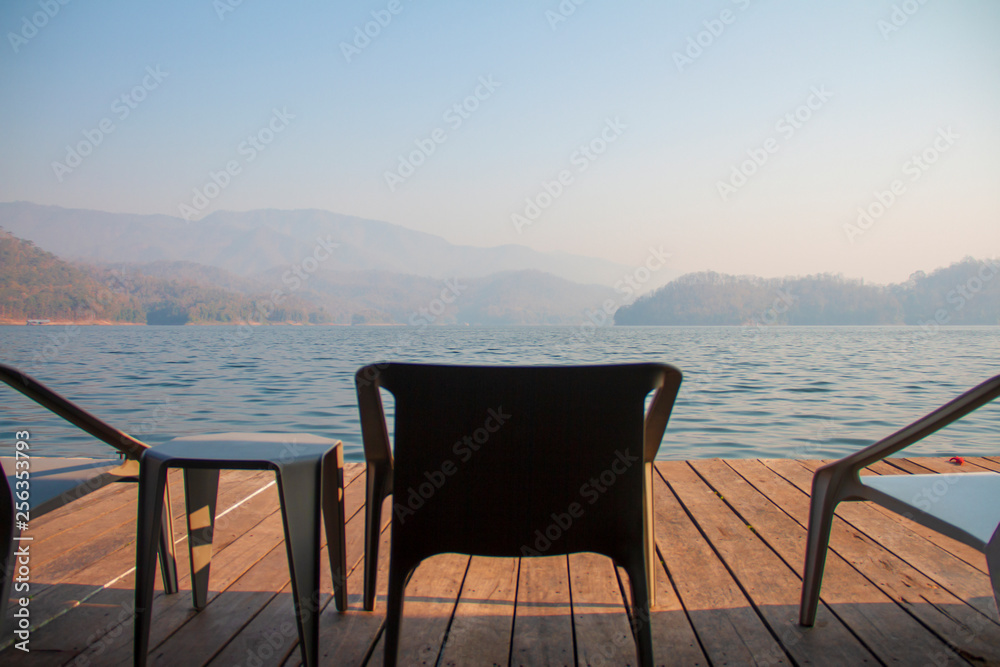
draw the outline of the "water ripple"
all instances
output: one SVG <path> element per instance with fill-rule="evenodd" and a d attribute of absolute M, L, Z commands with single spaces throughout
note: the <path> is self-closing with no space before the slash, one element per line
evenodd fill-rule
<path fill-rule="evenodd" d="M 362 365 L 388 359 L 413 362 L 503 365 L 664 361 L 680 367 L 686 376 L 660 452 L 660 458 L 751 457 L 837 458 L 884 437 L 984 379 L 1000 373 L 1000 327 L 944 328 L 911 353 L 913 329 L 902 327 L 767 328 L 748 334 L 742 327 L 600 328 L 583 335 L 574 327 L 477 328 L 329 327 L 254 327 L 238 346 L 230 345 L 236 327 L 79 327 L 47 362 L 34 361 L 50 342 L 53 327 L 0 327 L 0 357 L 143 440 L 155 445 L 176 436 L 218 431 L 306 431 L 344 440 L 347 460 L 363 460 L 353 373 Z M 108 448 L 17 395 L 7 392 L 0 403 L 0 431 L 30 428 L 42 454 L 113 457 Z M 995 434 L 1000 420 L 1000 405 L 989 405 L 909 451 L 912 455 L 999 454 Z M 393 401 L 385 395 L 387 414 L 392 415 Z M 0 452 L 9 452 L 11 444 L 0 440 Z"/>

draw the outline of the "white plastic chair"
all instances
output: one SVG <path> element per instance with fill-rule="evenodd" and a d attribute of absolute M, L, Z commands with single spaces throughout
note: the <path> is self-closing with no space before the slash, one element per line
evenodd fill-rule
<path fill-rule="evenodd" d="M 858 452 L 817 470 L 813 479 L 800 615 L 800 625 L 812 626 L 815 620 L 834 511 L 839 503 L 845 501 L 871 501 L 985 553 L 995 599 L 1000 609 L 1000 472 L 914 475 L 860 476 L 860 470 L 905 448 L 1000 396 L 1000 375 L 982 383 L 910 425 Z"/>

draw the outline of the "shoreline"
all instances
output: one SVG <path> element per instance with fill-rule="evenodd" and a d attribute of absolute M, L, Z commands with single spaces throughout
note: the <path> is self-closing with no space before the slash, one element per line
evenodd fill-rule
<path fill-rule="evenodd" d="M 43 324 L 30 324 L 23 318 L 0 318 L 0 326 L 38 326 L 42 327 L 61 326 L 174 326 L 178 327 L 193 326 L 293 326 L 319 327 L 332 326 L 344 327 L 357 326 L 372 326 L 383 327 L 408 326 L 404 324 L 387 323 L 375 324 L 312 323 L 296 322 L 291 321 L 262 323 L 258 322 L 190 322 L 180 325 L 151 325 L 145 322 L 131 322 L 104 320 L 88 320 L 82 321 L 53 319 Z"/>
<path fill-rule="evenodd" d="M 0 326 L 142 326 L 160 326 L 181 327 L 202 326 L 206 327 L 227 326 L 290 326 L 313 327 L 397 327 L 406 328 L 414 326 L 403 323 L 367 323 L 359 324 L 339 323 L 275 322 L 189 322 L 182 325 L 151 325 L 145 322 L 125 322 L 106 320 L 90 320 L 82 321 L 53 319 L 43 324 L 28 324 L 24 318 L 0 318 Z M 1000 323 L 994 324 L 951 324 L 935 325 L 929 328 L 923 324 L 894 324 L 776 324 L 762 325 L 740 324 L 634 324 L 623 325 L 615 324 L 609 326 L 620 329 L 657 327 L 666 328 L 703 328 L 764 329 L 855 328 L 904 328 L 918 330 L 981 328 L 1000 327 Z M 560 327 L 581 328 L 580 324 L 550 324 L 542 323 L 520 324 L 483 324 L 449 323 L 428 325 L 434 328 L 495 328 L 515 328 Z"/>

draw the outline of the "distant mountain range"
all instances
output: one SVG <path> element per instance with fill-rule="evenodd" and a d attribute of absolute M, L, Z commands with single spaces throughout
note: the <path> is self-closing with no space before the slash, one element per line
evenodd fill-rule
<path fill-rule="evenodd" d="M 246 277 L 281 268 L 287 270 L 317 255 L 324 257 L 315 269 L 319 272 L 350 271 L 381 271 L 440 279 L 485 277 L 495 273 L 525 270 L 539 271 L 582 284 L 611 285 L 632 268 L 601 259 L 558 253 L 542 253 L 520 245 L 505 245 L 487 248 L 454 245 L 441 238 L 392 224 L 318 210 L 258 210 L 246 212 L 218 211 L 192 223 L 173 216 L 123 214 L 14 202 L 0 204 L 0 227 L 64 259 L 103 263 L 183 261 L 215 267 Z"/>
<path fill-rule="evenodd" d="M 970 258 L 928 274 L 915 272 L 906 283 L 885 286 L 829 275 L 767 279 L 705 272 L 685 275 L 632 303 L 609 286 L 629 272 L 626 267 L 602 260 L 563 254 L 540 253 L 518 245 L 484 248 L 453 245 L 439 238 L 386 223 L 319 211 L 216 212 L 193 224 L 168 216 L 115 214 L 20 203 L 0 203 L 0 322 L 22 322 L 26 319 L 174 324 L 189 323 L 299 323 L 441 325 L 583 324 L 616 308 L 615 325 L 914 324 L 924 326 L 954 324 L 1000 324 L 1000 260 Z"/>
<path fill-rule="evenodd" d="M 71 321 L 145 322 L 150 324 L 225 323 L 444 324 L 581 324 L 587 312 L 615 294 L 610 286 L 580 284 L 535 268 L 510 269 L 506 266 L 555 264 L 564 271 L 586 272 L 588 265 L 618 277 L 623 274 L 611 263 L 568 255 L 549 255 L 514 246 L 497 249 L 460 248 L 433 237 L 384 223 L 351 219 L 324 212 L 255 212 L 247 214 L 217 214 L 220 221 L 195 233 L 185 222 L 165 216 L 125 216 L 20 204 L 0 204 L 0 248 L 0 321 L 17 322 L 32 319 Z M 397 261 L 422 275 L 360 267 L 387 265 Z M 10 232 L 15 229 L 30 235 L 29 241 Z M 501 270 L 483 275 L 490 266 Z M 55 255 L 76 258 L 72 263 Z"/>

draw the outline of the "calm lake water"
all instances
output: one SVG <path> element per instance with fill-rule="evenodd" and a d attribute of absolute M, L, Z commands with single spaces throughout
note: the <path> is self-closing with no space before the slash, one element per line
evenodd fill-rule
<path fill-rule="evenodd" d="M 566 364 L 662 361 L 678 366 L 686 376 L 659 455 L 662 459 L 774 457 L 813 458 L 839 457 L 885 436 L 1000 371 L 1000 327 L 960 327 L 925 330 L 915 327 L 616 327 L 585 330 L 575 327 L 477 328 L 333 327 L 7 327 L 0 327 L 0 360 L 23 370 L 118 427 L 153 445 L 177 436 L 222 431 L 301 431 L 342 439 L 347 460 L 364 460 L 352 375 L 363 364 L 382 360 L 492 364 Z M 114 457 L 111 449 L 67 425 L 0 384 L 0 453 L 12 451 L 15 430 L 29 429 L 35 455 Z M 908 451 L 916 455 L 1000 455 L 1000 403 L 986 407 Z"/>

